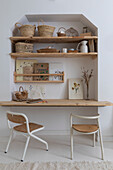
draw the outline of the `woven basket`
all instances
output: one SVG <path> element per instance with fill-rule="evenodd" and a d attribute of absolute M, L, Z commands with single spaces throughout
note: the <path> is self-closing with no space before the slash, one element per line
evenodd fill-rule
<path fill-rule="evenodd" d="M 19 91 L 14 92 L 14 94 L 16 98 L 16 100 L 21 101 L 26 101 L 28 97 L 28 92 L 26 90 L 25 91 L 21 85 L 19 88 Z"/>
<path fill-rule="evenodd" d="M 16 27 L 20 30 L 20 33 L 21 35 L 26 37 L 27 36 L 31 37 L 34 36 L 35 31 L 36 27 L 35 25 L 23 25 L 20 23 L 16 23 L 15 26 Z M 21 27 L 18 26 L 19 24 L 20 26 Z"/>
<path fill-rule="evenodd" d="M 33 44 L 27 43 L 19 42 L 15 44 L 15 49 L 17 53 L 19 53 L 26 52 L 24 53 L 28 52 L 31 52 L 32 54 L 33 50 Z"/>
<path fill-rule="evenodd" d="M 55 29 L 55 27 L 47 25 L 46 24 L 45 26 L 43 21 L 41 21 L 43 25 L 39 25 L 39 22 L 38 24 L 38 28 L 37 26 L 38 30 L 38 35 L 42 37 L 52 37 Z"/>

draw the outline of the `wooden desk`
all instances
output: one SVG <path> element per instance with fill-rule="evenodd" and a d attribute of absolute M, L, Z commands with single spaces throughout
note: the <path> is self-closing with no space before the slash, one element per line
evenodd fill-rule
<path fill-rule="evenodd" d="M 8 101 L 2 101 L 0 102 L 0 106 L 5 107 L 17 107 L 15 106 L 20 107 L 98 107 L 113 106 L 113 103 L 105 101 L 88 100 L 79 100 L 71 99 L 73 100 L 63 99 L 47 99 L 47 102 L 49 103 L 38 103 L 28 104 L 25 102 Z"/>

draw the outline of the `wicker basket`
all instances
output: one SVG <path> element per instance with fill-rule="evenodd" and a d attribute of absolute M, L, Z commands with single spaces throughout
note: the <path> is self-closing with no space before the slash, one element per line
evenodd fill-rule
<path fill-rule="evenodd" d="M 35 31 L 36 27 L 35 25 L 23 25 L 20 23 L 16 23 L 15 26 L 16 27 L 20 30 L 20 33 L 21 35 L 26 37 L 27 36 L 31 37 L 34 36 Z M 20 27 L 17 25 L 22 25 Z"/>
<path fill-rule="evenodd" d="M 28 92 L 26 90 L 25 91 L 21 85 L 19 88 L 19 91 L 15 91 L 13 94 L 13 100 L 20 101 L 26 101 L 28 98 Z"/>
<path fill-rule="evenodd" d="M 52 37 L 55 29 L 55 27 L 47 25 L 46 24 L 45 26 L 43 21 L 40 21 L 44 24 L 43 25 L 39 25 L 39 22 L 38 24 L 38 28 L 37 26 L 38 30 L 38 35 L 41 37 Z"/>
<path fill-rule="evenodd" d="M 17 53 L 19 53 L 26 52 L 24 53 L 28 52 L 31 52 L 32 54 L 33 50 L 33 45 L 34 44 L 28 43 L 19 42 L 15 44 L 15 49 Z"/>

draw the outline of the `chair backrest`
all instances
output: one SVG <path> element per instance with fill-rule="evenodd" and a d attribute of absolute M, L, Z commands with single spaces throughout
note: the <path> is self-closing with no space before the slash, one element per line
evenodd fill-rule
<path fill-rule="evenodd" d="M 11 113 L 7 113 L 7 116 L 8 120 L 14 123 L 25 123 L 26 121 L 24 117 L 20 115 L 15 115 Z"/>
<path fill-rule="evenodd" d="M 71 116 L 82 119 L 97 119 L 101 116 L 98 114 L 94 116 L 84 116 L 71 114 Z"/>
<path fill-rule="evenodd" d="M 96 119 L 99 126 L 99 119 L 100 115 L 98 114 L 97 114 L 94 116 L 87 116 L 75 115 L 71 113 L 70 117 L 71 119 L 70 118 L 71 124 L 72 127 L 72 117 L 78 118 L 81 119 L 92 120 Z"/>
<path fill-rule="evenodd" d="M 26 123 L 26 125 L 28 133 L 30 132 L 29 129 L 29 123 L 28 119 L 26 115 L 22 113 L 18 113 L 9 111 L 7 111 L 7 115 L 8 123 L 9 128 L 11 128 L 9 124 L 9 121 L 15 123 L 21 124 Z"/>

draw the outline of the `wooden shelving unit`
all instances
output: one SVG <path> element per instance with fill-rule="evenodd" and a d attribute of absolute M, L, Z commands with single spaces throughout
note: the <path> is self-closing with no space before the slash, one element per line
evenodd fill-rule
<path fill-rule="evenodd" d="M 34 37 L 36 36 L 32 37 L 26 37 L 16 36 L 14 37 L 10 37 L 10 40 L 14 43 L 18 42 L 19 41 L 27 41 L 31 42 L 44 43 L 72 43 L 84 40 L 89 40 L 94 39 L 92 40 L 96 40 L 99 38 L 96 36 L 84 36 L 70 37 Z"/>
<path fill-rule="evenodd" d="M 84 57 L 89 57 L 87 56 L 94 58 L 98 57 L 97 56 L 97 52 L 92 52 L 88 53 L 10 53 L 11 57 L 15 59 L 18 58 L 40 58 L 38 57 L 43 58 L 69 58 Z"/>
<path fill-rule="evenodd" d="M 61 74 L 17 74 L 15 71 L 14 74 L 14 82 L 17 83 L 38 83 L 36 82 L 41 83 L 64 83 L 64 72 Z M 30 81 L 24 81 L 26 80 L 20 81 L 16 80 L 16 76 L 17 77 L 20 76 L 25 77 L 26 76 L 30 77 L 33 76 L 31 77 L 38 76 L 50 76 L 48 77 L 53 76 L 62 76 L 62 80 L 58 80 L 58 81 L 51 80 L 43 81 L 44 80 L 40 81 L 34 81 L 36 80 L 32 81 L 34 80 Z"/>
<path fill-rule="evenodd" d="M 15 37 L 10 37 L 10 39 L 12 43 L 12 47 L 13 47 L 12 51 L 15 51 L 15 47 L 14 49 L 15 43 L 19 42 L 23 42 L 40 43 L 72 43 L 79 42 L 83 40 L 93 40 L 98 41 L 98 37 L 96 36 L 86 36 L 68 37 L 39 37 L 33 36 L 35 37 L 30 37 L 14 36 Z M 14 82 L 17 83 L 50 83 L 64 83 L 64 73 L 59 75 L 60 74 L 18 74 L 14 73 Z M 20 59 L 29 58 L 62 58 L 72 58 L 87 57 L 91 57 L 93 59 L 97 58 L 98 54 L 97 52 L 81 53 L 16 53 L 12 52 L 14 53 L 10 53 L 11 58 L 15 59 L 20 58 Z M 18 76 L 34 76 L 42 76 L 40 75 L 47 76 L 62 76 L 62 80 L 60 81 L 50 81 L 52 80 L 44 81 L 17 81 L 16 78 Z"/>

